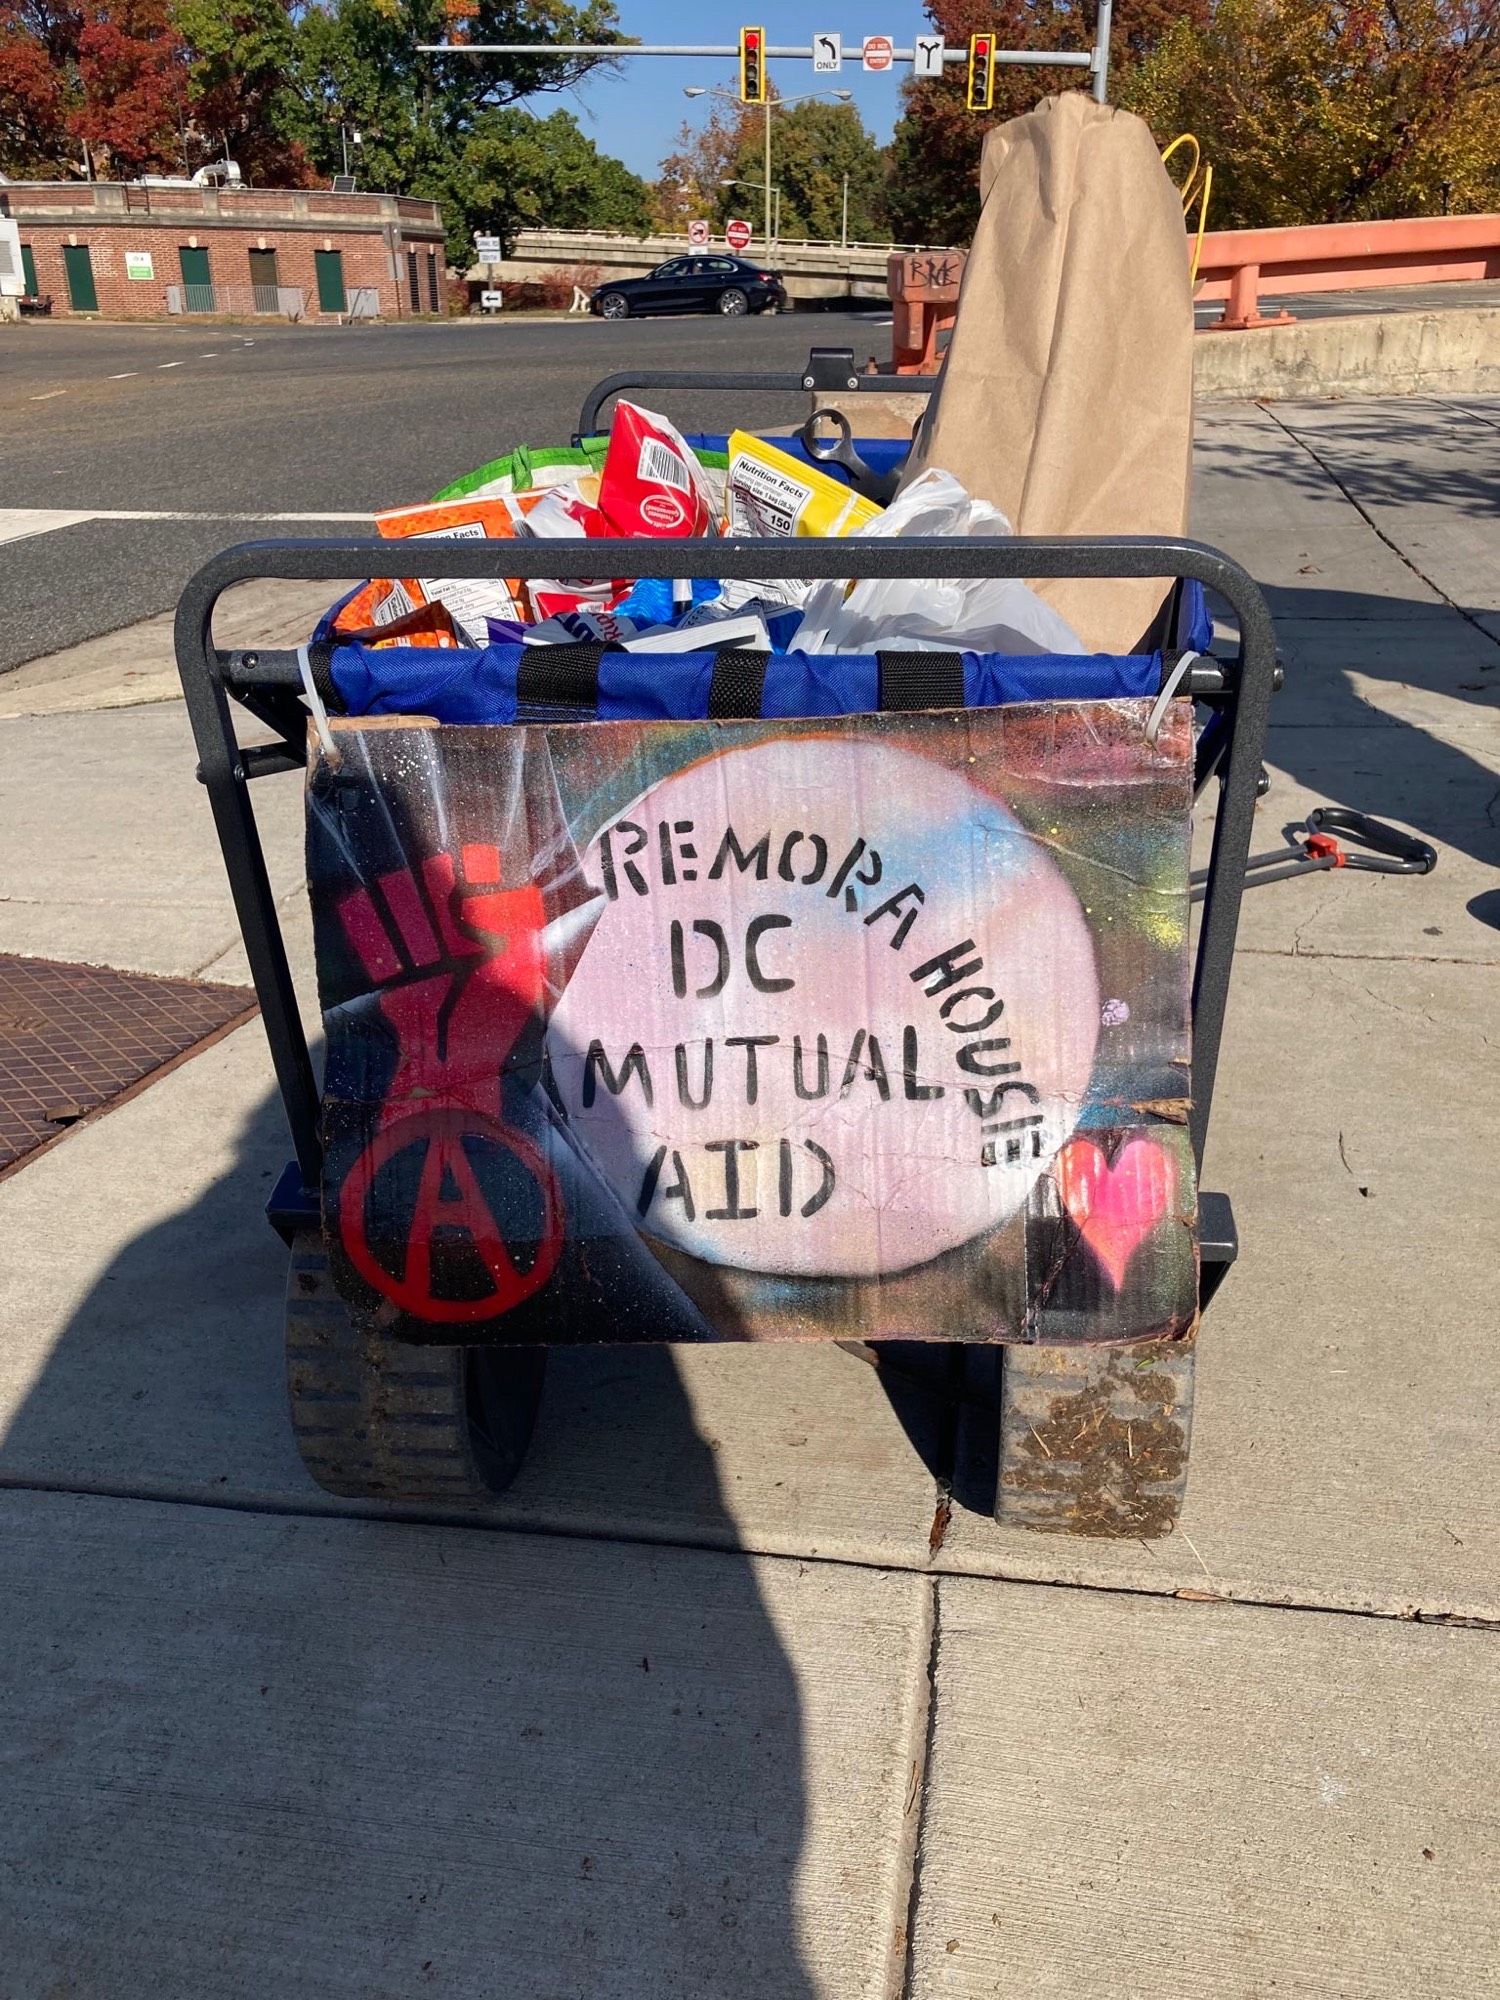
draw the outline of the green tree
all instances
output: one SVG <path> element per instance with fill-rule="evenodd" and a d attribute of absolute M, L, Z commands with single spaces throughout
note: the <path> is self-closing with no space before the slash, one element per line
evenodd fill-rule
<path fill-rule="evenodd" d="M 885 158 L 853 105 L 813 99 L 773 113 L 773 159 L 771 181 L 781 191 L 780 226 L 781 236 L 839 240 L 843 218 L 844 182 L 848 176 L 848 234 L 850 242 L 889 241 Z M 758 112 L 750 130 L 742 130 L 731 175 L 755 182 L 764 180 L 762 112 Z M 745 207 L 747 190 L 721 188 L 718 212 L 721 221 L 732 206 Z"/>
<path fill-rule="evenodd" d="M 848 233 L 850 242 L 889 240 L 886 159 L 852 105 L 814 99 L 773 112 L 772 185 L 781 191 L 780 224 L 782 236 L 837 240 L 842 232 L 845 175 L 849 183 Z M 755 106 L 727 105 L 720 102 L 701 126 L 683 125 L 676 151 L 663 160 L 652 192 L 658 227 L 679 232 L 696 216 L 720 226 L 733 214 L 760 215 L 762 198 L 757 187 L 727 187 L 725 181 L 764 182 L 764 109 Z"/>
<path fill-rule="evenodd" d="M 341 125 L 360 131 L 361 143 L 355 162 L 363 183 L 397 192 L 417 193 L 417 182 L 452 173 L 468 139 L 486 113 L 530 95 L 569 88 L 600 63 L 593 57 L 516 57 L 435 56 L 418 53 L 418 44 L 445 41 L 448 27 L 442 0 L 332 0 L 307 7 L 299 29 L 299 80 L 314 119 L 314 158 L 326 172 L 342 167 Z M 576 7 L 559 0 L 482 0 L 478 14 L 468 23 L 468 39 L 477 43 L 557 42 L 598 44 L 621 41 L 613 0 L 588 0 Z"/>
<path fill-rule="evenodd" d="M 651 224 L 650 192 L 645 183 L 612 157 L 600 153 L 569 112 L 559 110 L 542 120 L 512 105 L 484 113 L 452 159 L 417 175 L 412 191 L 441 201 L 447 223 L 449 258 L 463 266 L 473 258 L 472 235 L 478 229 L 498 233 L 509 252 L 520 229 L 531 227 L 616 229 L 626 233 L 644 233 Z"/>
<path fill-rule="evenodd" d="M 291 0 L 175 0 L 174 22 L 189 51 L 189 83 L 193 104 L 195 166 L 226 156 L 237 161 L 248 179 L 260 185 L 306 185 L 314 176 L 308 149 L 318 136 L 307 97 L 297 84 L 297 31 Z"/>

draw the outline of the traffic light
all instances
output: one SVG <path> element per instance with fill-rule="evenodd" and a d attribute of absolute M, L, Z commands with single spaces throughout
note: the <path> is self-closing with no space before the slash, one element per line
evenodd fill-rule
<path fill-rule="evenodd" d="M 967 106 L 972 111 L 988 111 L 993 108 L 994 90 L 994 37 L 989 33 L 971 35 L 969 54 L 967 85 Z"/>
<path fill-rule="evenodd" d="M 764 58 L 765 40 L 763 27 L 743 27 L 740 32 L 740 98 L 746 104 L 764 104 L 767 90 Z"/>

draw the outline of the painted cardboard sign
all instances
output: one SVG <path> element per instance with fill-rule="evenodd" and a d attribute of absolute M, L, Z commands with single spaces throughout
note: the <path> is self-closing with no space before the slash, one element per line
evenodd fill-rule
<path fill-rule="evenodd" d="M 1147 741 L 1144 702 L 782 722 L 596 723 L 515 727 L 343 726 L 338 767 L 316 756 L 309 778 L 309 863 L 326 1034 L 324 1221 L 344 1295 L 411 1338 L 557 1341 L 807 1337 L 1121 1340 L 1184 1335 L 1196 1314 L 1195 1189 L 1188 1135 L 1187 846 L 1191 743 L 1185 714 Z"/>

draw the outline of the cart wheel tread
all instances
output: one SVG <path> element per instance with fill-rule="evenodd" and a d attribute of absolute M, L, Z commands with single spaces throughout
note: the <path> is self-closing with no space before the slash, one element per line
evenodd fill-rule
<path fill-rule="evenodd" d="M 1155 1539 L 1170 1533 L 1176 1525 L 1186 1490 L 1194 1390 L 1195 1343 L 1188 1341 L 1138 1343 L 1117 1347 L 1010 1346 L 1003 1353 L 996 1518 L 1003 1524 L 1092 1537 Z"/>
<path fill-rule="evenodd" d="M 545 1350 L 418 1346 L 391 1339 L 359 1321 L 338 1295 L 320 1238 L 309 1233 L 296 1239 L 290 1263 L 285 1322 L 287 1375 L 293 1432 L 305 1466 L 320 1486 L 343 1497 L 403 1500 L 429 1498 L 480 1502 L 505 1489 L 521 1466 L 540 1398 Z"/>

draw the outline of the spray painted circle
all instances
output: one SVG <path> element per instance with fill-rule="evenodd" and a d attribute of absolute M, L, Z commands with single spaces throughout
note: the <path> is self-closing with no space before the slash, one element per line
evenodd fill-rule
<path fill-rule="evenodd" d="M 712 1263 L 792 1276 L 866 1276 L 907 1270 L 992 1229 L 1013 1214 L 1074 1126 L 1092 1066 L 1102 1009 L 1091 936 L 1067 878 L 999 799 L 929 758 L 881 742 L 806 736 L 732 749 L 670 775 L 637 798 L 587 849 L 585 869 L 608 899 L 548 1029 L 553 1074 L 580 1141 L 644 1231 Z"/>

